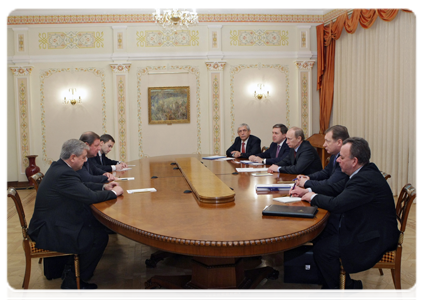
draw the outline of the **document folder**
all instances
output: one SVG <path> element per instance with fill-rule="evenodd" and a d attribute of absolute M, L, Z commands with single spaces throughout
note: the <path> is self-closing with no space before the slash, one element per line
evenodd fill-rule
<path fill-rule="evenodd" d="M 269 205 L 264 208 L 262 212 L 263 215 L 274 216 L 300 217 L 305 218 L 313 218 L 317 212 L 318 211 L 317 207 L 313 206 L 307 207 L 309 206 L 293 206 L 273 205 Z"/>

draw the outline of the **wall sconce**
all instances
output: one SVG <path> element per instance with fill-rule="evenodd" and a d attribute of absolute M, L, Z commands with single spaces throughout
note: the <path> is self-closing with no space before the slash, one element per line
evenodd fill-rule
<path fill-rule="evenodd" d="M 254 97 L 259 100 L 261 100 L 262 98 L 266 98 L 265 99 L 270 97 L 269 91 L 265 89 L 265 85 L 263 84 L 257 84 L 257 89 L 259 90 L 254 91 Z"/>
<path fill-rule="evenodd" d="M 74 92 L 76 92 L 76 88 L 70 88 L 69 91 L 69 98 L 71 99 L 67 99 L 67 98 L 68 97 L 64 97 L 64 104 L 66 104 L 70 103 L 71 105 L 75 105 L 77 103 L 82 103 L 81 98 L 81 96 L 80 95 L 78 100 L 76 100 L 76 95 L 75 97 Z M 72 94 L 71 96 L 70 94 L 71 92 Z"/>

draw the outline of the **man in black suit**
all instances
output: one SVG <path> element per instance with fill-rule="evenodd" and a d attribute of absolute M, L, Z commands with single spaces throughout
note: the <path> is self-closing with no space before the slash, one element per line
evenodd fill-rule
<path fill-rule="evenodd" d="M 39 248 L 67 253 L 79 253 L 81 288 L 90 289 L 96 288 L 97 285 L 83 282 L 91 277 L 107 245 L 108 237 L 103 225 L 98 222 L 92 214 L 90 207 L 91 204 L 116 198 L 124 192 L 116 182 L 105 184 L 83 182 L 77 172 L 84 165 L 89 147 L 79 140 L 71 139 L 63 144 L 59 160 L 52 163 L 39 187 L 36 198 L 34 212 L 28 228 L 28 233 Z M 65 289 L 76 288 L 75 271 L 71 268 L 66 268 L 64 273 L 65 277 L 61 287 Z"/>
<path fill-rule="evenodd" d="M 354 137 L 346 139 L 343 143 L 338 161 L 343 172 L 349 176 L 347 180 L 328 185 L 316 187 L 317 194 L 313 192 L 305 194 L 301 199 L 309 202 L 314 206 L 328 210 L 330 213 L 341 214 L 341 220 L 337 231 L 323 238 L 317 240 L 314 244 L 314 257 L 317 265 L 323 276 L 325 283 L 322 287 L 332 289 L 339 288 L 340 259 L 347 274 L 346 279 L 346 288 L 363 288 L 361 281 L 352 280 L 348 274 L 364 271 L 370 268 L 381 259 L 384 253 L 396 249 L 399 236 L 396 217 L 395 204 L 391 190 L 387 182 L 375 164 L 370 162 L 370 149 L 366 140 Z"/>
<path fill-rule="evenodd" d="M 331 155 L 330 160 L 327 166 L 322 170 L 309 175 L 310 176 L 302 175 L 297 176 L 296 186 L 313 189 L 315 186 L 327 184 L 331 184 L 347 178 L 346 174 L 342 172 L 338 162 L 336 161 L 339 155 L 340 150 L 344 140 L 349 138 L 348 130 L 345 126 L 339 125 L 335 125 L 326 130 L 325 137 L 325 141 L 323 145 L 327 152 Z"/>
<path fill-rule="evenodd" d="M 107 134 L 103 134 L 100 138 L 100 145 L 101 149 L 96 156 L 89 158 L 90 162 L 97 166 L 96 167 L 101 169 L 107 172 L 117 171 L 121 171 L 122 169 L 127 167 L 126 163 L 110 159 L 106 156 L 112 149 L 115 143 L 114 139 L 111 135 Z"/>
<path fill-rule="evenodd" d="M 247 124 L 243 123 L 238 127 L 238 133 L 239 137 L 236 138 L 232 146 L 230 146 L 227 150 L 225 155 L 230 156 L 237 158 L 241 158 L 248 159 L 249 156 L 257 154 L 261 152 L 261 140 L 257 137 L 251 134 L 250 128 Z"/>
<path fill-rule="evenodd" d="M 268 172 L 271 173 L 276 172 L 292 174 L 306 174 L 306 175 L 322 170 L 322 166 L 321 161 L 315 148 L 307 141 L 305 141 L 304 133 L 302 129 L 297 127 L 293 127 L 288 130 L 286 137 L 286 141 L 290 149 L 289 155 L 288 155 L 282 160 L 272 165 L 268 168 Z"/>
<path fill-rule="evenodd" d="M 270 146 L 265 152 L 255 155 L 251 155 L 249 158 L 250 161 L 262 163 L 269 165 L 280 161 L 284 159 L 289 153 L 289 147 L 286 142 L 286 135 L 288 128 L 283 124 L 274 124 L 272 131 L 272 139 L 273 141 Z"/>
<path fill-rule="evenodd" d="M 97 156 L 98 152 L 101 148 L 100 143 L 100 137 L 95 133 L 91 131 L 87 131 L 80 136 L 80 140 L 90 147 L 89 148 L 87 155 L 88 158 L 81 169 L 77 171 L 81 178 L 82 182 L 88 182 L 103 183 L 115 180 L 115 178 L 112 174 L 105 171 L 97 167 L 95 163 L 93 163 L 88 159 Z"/>

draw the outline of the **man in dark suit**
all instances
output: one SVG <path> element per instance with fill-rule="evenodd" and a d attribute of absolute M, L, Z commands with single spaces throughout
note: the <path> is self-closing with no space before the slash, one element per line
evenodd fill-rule
<path fill-rule="evenodd" d="M 304 133 L 302 129 L 297 127 L 293 127 L 288 130 L 286 137 L 286 141 L 290 149 L 290 153 L 282 160 L 272 165 L 268 168 L 268 172 L 271 173 L 276 172 L 292 174 L 306 174 L 306 175 L 322 170 L 322 166 L 321 161 L 315 148 L 307 141 L 305 141 Z"/>
<path fill-rule="evenodd" d="M 92 214 L 90 207 L 91 204 L 116 198 L 124 192 L 116 182 L 105 184 L 82 182 L 77 170 L 81 169 L 86 159 L 89 147 L 79 140 L 71 139 L 63 144 L 59 160 L 52 163 L 39 187 L 36 198 L 34 212 L 28 228 L 28 233 L 39 248 L 67 253 L 79 254 L 81 287 L 87 289 L 97 288 L 97 285 L 84 282 L 92 276 L 108 242 L 108 236 L 103 225 L 98 222 Z M 75 271 L 70 268 L 64 271 L 65 278 L 62 283 L 62 289 L 76 288 Z"/>
<path fill-rule="evenodd" d="M 273 141 L 270 146 L 265 152 L 255 155 L 251 155 L 249 158 L 250 161 L 262 163 L 269 165 L 273 164 L 282 160 L 289 154 L 289 147 L 286 142 L 286 135 L 288 128 L 283 124 L 274 124 L 272 131 L 272 139 Z"/>
<path fill-rule="evenodd" d="M 114 139 L 111 135 L 107 134 L 103 134 L 100 138 L 100 145 L 101 149 L 96 156 L 89 158 L 91 164 L 91 161 L 96 167 L 101 169 L 107 172 L 117 171 L 121 171 L 122 169 L 127 167 L 126 163 L 110 159 L 106 156 L 112 149 L 115 143 Z"/>
<path fill-rule="evenodd" d="M 250 128 L 247 124 L 243 123 L 238 127 L 238 133 L 239 137 L 236 138 L 232 146 L 230 146 L 227 150 L 225 155 L 230 156 L 237 158 L 241 158 L 248 159 L 249 156 L 257 154 L 261 152 L 261 140 L 257 137 L 251 134 Z"/>
<path fill-rule="evenodd" d="M 105 171 L 97 167 L 95 163 L 93 163 L 88 159 L 96 156 L 100 150 L 100 137 L 95 133 L 91 131 L 87 131 L 80 136 L 80 140 L 90 147 L 89 148 L 87 155 L 88 158 L 81 169 L 77 171 L 81 178 L 82 182 L 88 182 L 103 183 L 115 180 L 115 178 L 112 174 Z"/>
<path fill-rule="evenodd" d="M 300 187 L 309 188 L 313 189 L 315 186 L 327 184 L 331 184 L 347 178 L 347 175 L 341 171 L 339 164 L 336 160 L 339 155 L 340 150 L 344 140 L 349 138 L 348 130 L 345 126 L 339 125 L 335 125 L 326 130 L 325 137 L 325 141 L 323 145 L 327 152 L 331 155 L 330 160 L 327 166 L 322 170 L 309 175 L 310 176 L 302 175 L 298 175 L 296 185 Z"/>
<path fill-rule="evenodd" d="M 348 274 L 364 271 L 370 268 L 381 259 L 384 253 L 396 249 L 399 235 L 396 217 L 395 204 L 391 190 L 387 182 L 375 164 L 369 162 L 371 152 L 366 140 L 354 137 L 346 139 L 343 143 L 338 161 L 343 172 L 349 176 L 347 180 L 328 185 L 323 185 L 315 188 L 317 194 L 313 192 L 305 194 L 302 198 L 313 205 L 327 210 L 331 213 L 341 214 L 341 220 L 337 231 L 315 242 L 313 247 L 315 261 L 325 281 L 324 288 L 339 289 L 340 259 L 347 274 L 346 279 L 346 288 L 363 288 L 361 281 L 352 280 Z"/>

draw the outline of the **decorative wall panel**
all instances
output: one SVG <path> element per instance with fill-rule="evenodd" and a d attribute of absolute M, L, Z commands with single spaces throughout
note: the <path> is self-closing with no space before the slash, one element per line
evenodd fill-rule
<path fill-rule="evenodd" d="M 41 24 L 90 24 L 113 23 L 154 23 L 154 21 L 151 14 L 115 14 L 93 15 L 86 14 L 88 15 L 60 15 L 38 16 L 8 16 L 7 21 L 8 25 Z M 198 14 L 199 22 L 218 22 L 252 22 L 287 23 L 324 23 L 324 17 L 320 15 L 300 15 L 254 14 Z M 333 15 L 332 13 L 325 15 L 325 20 L 326 20 Z"/>
<path fill-rule="evenodd" d="M 25 170 L 28 165 L 28 160 L 26 156 L 31 154 L 30 151 L 30 118 L 29 95 L 29 83 L 32 67 L 28 66 L 29 67 L 21 67 L 11 68 L 12 73 L 15 77 L 15 88 L 17 91 L 16 98 L 16 103 L 18 139 L 18 149 L 19 153 L 18 158 L 18 162 L 19 170 L 21 174 L 25 174 Z"/>
<path fill-rule="evenodd" d="M 233 46 L 287 46 L 289 43 L 288 31 L 282 30 L 232 30 L 230 32 L 231 38 L 230 44 Z"/>
<path fill-rule="evenodd" d="M 136 35 L 137 45 L 139 47 L 163 47 L 186 46 L 199 46 L 199 32 L 194 30 L 183 30 L 179 31 L 167 30 L 162 31 L 160 30 L 153 30 L 149 31 L 137 31 Z"/>
<path fill-rule="evenodd" d="M 99 32 L 89 31 L 83 32 L 71 31 L 69 32 L 55 32 L 39 33 L 39 49 L 70 49 L 93 48 L 97 48 L 104 47 L 104 43 L 103 32 Z"/>
<path fill-rule="evenodd" d="M 48 154 L 56 153 L 59 149 L 52 149 L 51 145 L 58 142 L 54 140 L 48 140 L 48 136 L 53 139 L 60 137 L 59 148 L 65 140 L 72 138 L 78 138 L 81 133 L 88 130 L 93 130 L 100 134 L 107 133 L 106 122 L 106 92 L 104 71 L 94 68 L 86 67 L 88 68 L 55 68 L 45 69 L 40 71 L 40 83 L 41 129 L 42 159 L 47 165 L 58 158 Z M 55 99 L 57 87 L 50 84 L 45 80 L 57 80 L 56 75 L 61 75 L 68 78 L 80 78 L 84 76 L 73 74 L 78 72 L 91 74 L 99 79 L 95 89 L 91 85 L 91 89 L 96 91 L 94 95 L 91 95 L 91 99 L 99 99 L 102 107 L 99 107 L 92 101 L 85 103 L 83 98 L 82 103 L 74 106 L 62 104 L 59 98 Z M 61 124 L 58 126 L 69 126 L 66 132 L 55 131 L 51 126 L 56 126 L 67 119 L 70 124 Z M 92 126 L 99 123 L 101 121 L 101 133 L 99 126 L 94 130 Z M 63 117 L 59 116 L 64 113 Z M 73 131 L 78 128 L 77 132 Z M 84 109 L 87 107 L 88 111 Z"/>
<path fill-rule="evenodd" d="M 128 78 L 127 76 L 130 69 L 131 64 L 111 64 L 111 68 L 114 74 L 114 77 L 116 93 L 114 93 L 116 98 L 116 131 L 119 135 L 115 139 L 117 146 L 118 156 L 120 161 L 128 161 L 128 143 L 127 112 L 128 108 L 127 91 L 127 84 Z"/>
<path fill-rule="evenodd" d="M 143 95 L 141 86 L 142 82 L 143 75 L 147 75 L 151 72 L 158 72 L 164 74 L 173 75 L 171 74 L 185 73 L 190 74 L 195 76 L 195 102 L 194 102 L 193 93 L 191 93 L 191 99 L 190 103 L 195 103 L 196 107 L 196 117 L 197 121 L 196 126 L 196 153 L 202 153 L 201 140 L 201 112 L 200 89 L 200 73 L 198 67 L 188 65 L 180 66 L 166 66 L 148 66 L 145 68 L 139 68 L 137 72 L 137 110 L 138 138 L 138 148 L 139 158 L 147 156 L 144 152 L 143 141 L 142 120 L 142 112 L 148 108 L 142 106 L 142 99 Z M 191 117 L 195 114 L 191 113 Z"/>
<path fill-rule="evenodd" d="M 314 65 L 315 61 L 296 61 L 295 63 L 299 71 L 299 97 L 301 105 L 300 109 L 301 117 L 301 128 L 303 129 L 305 137 L 307 138 L 311 135 L 312 131 L 311 124 L 312 126 L 312 116 L 311 112 L 312 106 L 311 87 L 312 89 L 311 71 Z"/>
<path fill-rule="evenodd" d="M 210 72 L 210 79 L 211 101 L 212 139 L 212 153 L 217 155 L 222 154 L 224 150 L 223 147 L 222 112 L 222 92 L 223 72 L 226 62 L 206 62 L 206 66 Z"/>
<path fill-rule="evenodd" d="M 289 72 L 289 68 L 287 65 L 273 64 L 255 64 L 247 65 L 243 64 L 241 65 L 233 66 L 230 70 L 230 111 L 231 127 L 231 131 L 232 135 L 231 140 L 235 139 L 237 135 L 237 130 L 235 122 L 235 103 L 234 105 L 235 97 L 235 78 L 237 74 L 244 70 L 251 69 L 258 69 L 262 70 L 267 68 L 276 70 L 282 73 L 285 78 L 284 86 L 285 98 L 285 105 L 284 103 L 286 114 L 285 116 L 286 124 L 285 124 L 289 129 L 290 125 L 290 95 L 289 91 L 290 89 Z"/>

